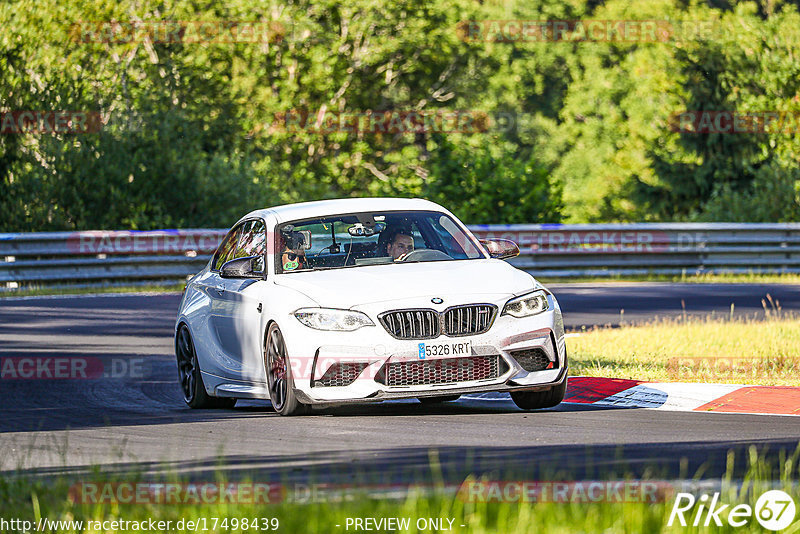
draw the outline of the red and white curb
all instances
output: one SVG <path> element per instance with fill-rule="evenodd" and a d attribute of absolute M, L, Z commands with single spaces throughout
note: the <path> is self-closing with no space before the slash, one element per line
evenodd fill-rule
<path fill-rule="evenodd" d="M 644 408 L 671 411 L 729 413 L 796 416 L 800 415 L 800 387 L 760 386 L 730 384 L 649 382 L 636 380 L 578 376 L 568 378 L 568 385 L 563 403 L 615 408 Z M 481 401 L 512 401 L 507 393 L 466 394 L 463 398 Z"/>
<path fill-rule="evenodd" d="M 626 408 L 645 408 L 678 411 L 783 415 L 800 415 L 800 388 L 794 387 L 696 383 L 664 383 L 633 380 L 592 377 L 570 377 L 564 402 Z"/>

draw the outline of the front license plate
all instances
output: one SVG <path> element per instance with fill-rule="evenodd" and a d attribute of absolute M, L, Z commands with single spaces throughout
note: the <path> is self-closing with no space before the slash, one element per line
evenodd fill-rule
<path fill-rule="evenodd" d="M 459 342 L 437 343 L 430 344 L 428 343 L 418 343 L 419 355 L 419 359 L 425 359 L 429 357 L 452 356 L 472 356 L 472 343 L 469 341 L 461 341 Z"/>

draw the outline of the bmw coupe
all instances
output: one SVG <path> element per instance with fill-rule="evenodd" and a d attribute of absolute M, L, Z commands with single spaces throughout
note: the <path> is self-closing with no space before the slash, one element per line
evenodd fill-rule
<path fill-rule="evenodd" d="M 568 367 L 561 311 L 554 295 L 528 274 L 503 260 L 520 254 L 516 243 L 502 240 L 479 241 L 452 213 L 435 203 L 420 199 L 363 198 L 302 203 L 254 211 L 235 223 L 204 269 L 187 281 L 175 327 L 175 346 L 180 384 L 186 404 L 193 408 L 230 407 L 241 398 L 268 399 L 280 415 L 303 414 L 316 406 L 410 398 L 426 403 L 452 401 L 467 393 L 508 392 L 516 405 L 525 410 L 553 407 L 563 401 Z"/>

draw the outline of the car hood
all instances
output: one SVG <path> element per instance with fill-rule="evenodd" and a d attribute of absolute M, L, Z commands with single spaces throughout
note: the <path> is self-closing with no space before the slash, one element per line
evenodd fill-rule
<path fill-rule="evenodd" d="M 530 275 L 501 260 L 487 259 L 367 266 L 310 272 L 275 275 L 275 284 L 299 291 L 315 301 L 321 306 L 345 309 L 366 304 L 424 298 L 428 301 L 434 297 L 464 297 L 468 295 L 488 295 L 493 295 L 497 298 L 521 294 L 533 290 L 535 282 Z"/>

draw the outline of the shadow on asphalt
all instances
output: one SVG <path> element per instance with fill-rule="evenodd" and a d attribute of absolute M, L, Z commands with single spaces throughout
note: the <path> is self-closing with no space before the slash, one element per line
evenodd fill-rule
<path fill-rule="evenodd" d="M 215 481 L 220 474 L 231 480 L 247 480 L 293 484 L 348 484 L 352 485 L 430 483 L 441 481 L 447 484 L 460 484 L 467 476 L 484 477 L 493 480 L 563 481 L 568 480 L 620 480 L 628 478 L 659 480 L 702 478 L 720 478 L 728 472 L 735 479 L 747 473 L 750 448 L 754 447 L 769 459 L 776 460 L 783 455 L 790 456 L 798 446 L 797 438 L 773 440 L 663 443 L 659 442 L 621 445 L 592 445 L 586 444 L 513 447 L 411 447 L 353 451 L 335 451 L 290 455 L 229 455 L 193 460 L 169 462 L 126 462 L 103 465 L 101 471 L 92 466 L 54 467 L 5 472 L 5 475 L 36 477 L 64 476 L 77 479 L 129 480 L 134 477 L 181 479 L 191 481 Z"/>
<path fill-rule="evenodd" d="M 159 380 L 123 383 L 111 380 L 93 381 L 51 381 L 36 381 L 37 395 L 30 397 L 30 384 L 24 381 L 6 382 L 3 389 L 5 398 L 21 398 L 24 393 L 29 399 L 16 405 L 8 404 L 0 407 L 0 434 L 14 432 L 76 430 L 102 427 L 152 425 L 217 421 L 227 421 L 257 417 L 282 417 L 275 413 L 269 401 L 241 400 L 231 409 L 192 410 L 184 405 L 176 384 L 171 380 Z M 396 417 L 461 416 L 495 414 L 516 414 L 522 417 L 531 416 L 546 417 L 550 414 L 569 412 L 594 412 L 628 410 L 639 408 L 563 403 L 557 407 L 527 412 L 519 409 L 510 399 L 476 399 L 463 397 L 457 401 L 438 404 L 423 404 L 415 399 L 340 405 L 314 409 L 312 413 L 301 418 L 332 417 Z"/>

